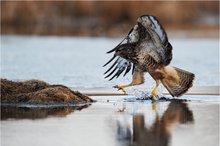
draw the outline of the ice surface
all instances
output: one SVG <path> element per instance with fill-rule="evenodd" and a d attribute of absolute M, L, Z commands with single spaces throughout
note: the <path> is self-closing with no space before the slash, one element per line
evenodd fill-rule
<path fill-rule="evenodd" d="M 114 39 L 110 38 L 100 38 L 78 37 L 63 37 L 43 36 L 39 37 L 35 36 L 1 36 L 1 78 L 5 78 L 15 80 L 40 79 L 54 84 L 63 84 L 72 87 L 111 87 L 115 85 L 127 83 L 131 81 L 131 73 L 124 77 L 120 77 L 109 82 L 106 78 L 105 80 L 103 73 L 108 69 L 108 65 L 106 68 L 101 67 L 112 57 L 112 54 L 106 54 L 106 52 L 110 50 L 118 44 L 123 38 L 118 38 Z M 219 69 L 218 70 L 219 62 L 219 43 L 218 39 L 171 39 L 170 41 L 173 46 L 173 58 L 171 65 L 193 72 L 196 76 L 196 79 L 194 83 L 195 86 L 201 86 L 218 85 Z M 146 83 L 142 86 L 153 86 L 154 82 L 148 74 L 146 76 Z"/>

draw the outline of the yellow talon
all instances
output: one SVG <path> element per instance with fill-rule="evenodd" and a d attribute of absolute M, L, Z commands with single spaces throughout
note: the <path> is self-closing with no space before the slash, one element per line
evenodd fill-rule
<path fill-rule="evenodd" d="M 155 98 L 157 94 L 156 92 L 157 88 L 157 85 L 152 91 L 151 93 L 152 99 L 153 100 L 157 99 Z"/>
<path fill-rule="evenodd" d="M 125 88 L 129 86 L 127 85 L 123 85 L 121 86 L 117 85 L 112 87 L 119 89 L 117 90 L 121 90 L 125 93 L 123 94 L 126 94 Z"/>
<path fill-rule="evenodd" d="M 151 94 L 153 98 L 156 97 L 157 93 L 156 95 L 156 88 L 154 88 Z"/>
<path fill-rule="evenodd" d="M 157 92 L 156 94 L 157 87 L 158 87 L 160 82 L 157 80 L 156 81 L 156 85 L 152 91 L 151 93 L 152 99 L 152 100 L 156 100 L 156 98 Z"/>

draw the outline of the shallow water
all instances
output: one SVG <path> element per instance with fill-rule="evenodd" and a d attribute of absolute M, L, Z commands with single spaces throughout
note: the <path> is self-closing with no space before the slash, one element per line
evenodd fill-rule
<path fill-rule="evenodd" d="M 101 67 L 111 58 L 112 54 L 108 55 L 104 53 L 106 52 L 114 47 L 120 42 L 122 38 L 113 39 L 111 38 L 99 38 L 65 37 L 56 37 L 48 36 L 50 37 L 24 36 L 1 36 L 1 77 L 4 78 L 16 80 L 37 79 L 43 80 L 55 84 L 63 84 L 70 87 L 111 87 L 114 85 L 126 83 L 130 82 L 131 78 L 131 74 L 124 78 L 120 77 L 119 79 L 110 82 L 104 78 L 103 73 L 108 69 Z M 171 37 L 170 41 L 173 46 L 173 58 L 171 65 L 193 72 L 196 76 L 196 79 L 194 83 L 195 86 L 214 86 L 219 85 L 219 63 L 219 39 L 189 39 L 185 38 L 181 39 L 172 39 Z M 146 83 L 142 86 L 151 86 L 154 82 L 149 75 L 146 75 Z"/>
<path fill-rule="evenodd" d="M 82 146 L 94 145 L 99 146 L 134 146 L 138 145 L 167 146 L 181 146 L 192 145 L 197 146 L 218 145 L 219 139 L 219 97 L 213 96 L 183 96 L 182 99 L 194 99 L 194 100 L 186 102 L 171 101 L 151 103 L 151 101 L 134 101 L 136 102 L 127 101 L 127 97 L 123 96 L 107 97 L 102 97 L 91 97 L 99 101 L 90 105 L 84 105 L 81 107 L 64 107 L 42 108 L 19 107 L 9 108 L 1 107 L 2 116 L 1 123 L 1 144 L 5 146 L 13 146 L 17 145 L 28 146 L 30 145 L 35 146 L 41 145 L 56 146 L 60 145 L 65 146 L 73 145 Z M 206 101 L 201 100 L 208 98 L 212 100 Z"/>

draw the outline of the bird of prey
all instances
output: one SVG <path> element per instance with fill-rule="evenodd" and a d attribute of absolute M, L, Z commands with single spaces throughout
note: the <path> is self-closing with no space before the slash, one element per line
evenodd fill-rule
<path fill-rule="evenodd" d="M 156 82 L 156 86 L 151 93 L 153 101 L 156 97 L 156 90 L 160 83 L 164 84 L 163 85 L 173 97 L 177 97 L 183 94 L 192 86 L 194 78 L 194 74 L 184 70 L 175 67 L 169 66 L 172 59 L 172 46 L 168 40 L 167 34 L 164 29 L 155 16 L 147 15 L 142 15 L 137 20 L 137 24 L 133 27 L 125 38 L 116 47 L 106 53 L 110 53 L 114 52 L 113 56 L 104 66 L 108 65 L 111 62 L 115 61 L 104 74 L 110 73 L 104 78 L 110 77 L 114 72 L 115 74 L 109 79 L 111 80 L 120 76 L 123 71 L 125 71 L 124 76 L 132 69 L 132 83 L 125 85 L 118 86 L 120 85 L 113 86 L 125 92 L 124 88 L 144 83 L 144 73 L 147 71 Z"/>

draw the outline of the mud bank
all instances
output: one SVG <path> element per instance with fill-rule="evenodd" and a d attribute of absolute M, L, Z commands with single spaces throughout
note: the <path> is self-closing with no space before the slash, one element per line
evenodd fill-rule
<path fill-rule="evenodd" d="M 83 103 L 94 102 L 94 100 L 83 94 L 77 91 L 74 91 L 65 86 L 61 85 L 51 85 L 43 81 L 35 80 L 29 80 L 20 82 L 16 82 L 5 79 L 1 79 L 1 103 L 4 104 L 78 104 Z"/>

